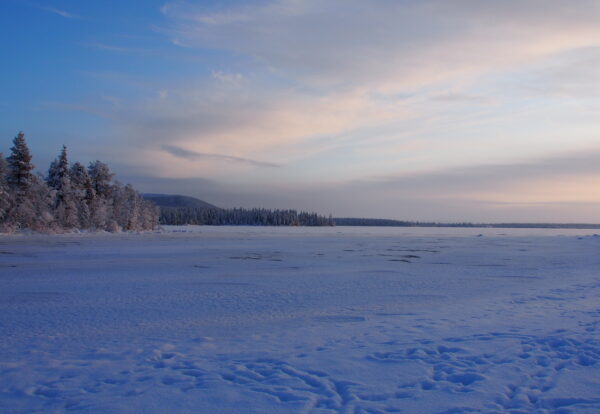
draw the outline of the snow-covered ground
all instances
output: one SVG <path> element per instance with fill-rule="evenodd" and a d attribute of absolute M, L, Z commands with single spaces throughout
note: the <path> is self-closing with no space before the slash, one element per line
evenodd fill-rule
<path fill-rule="evenodd" d="M 494 413 L 600 413 L 600 239 L 583 230 L 520 230 L 484 229 L 171 227 L 157 234 L 0 235 L 0 413 L 68 412 L 97 413 Z"/>

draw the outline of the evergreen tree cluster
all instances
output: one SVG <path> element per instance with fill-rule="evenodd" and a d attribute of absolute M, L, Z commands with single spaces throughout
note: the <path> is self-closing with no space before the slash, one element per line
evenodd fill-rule
<path fill-rule="evenodd" d="M 231 209 L 215 209 L 176 207 L 162 207 L 160 214 L 160 223 L 168 225 L 181 225 L 185 224 L 202 225 L 253 225 L 276 226 L 332 226 L 335 224 L 332 218 L 318 215 L 315 213 L 301 212 L 299 213 L 295 210 L 273 210 L 256 208 L 252 209 L 237 208 Z"/>
<path fill-rule="evenodd" d="M 158 226 L 159 210 L 154 204 L 144 199 L 132 186 L 113 181 L 113 175 L 107 165 L 99 161 L 91 162 L 87 168 L 77 161 L 71 165 L 68 160 L 67 149 L 64 145 L 59 155 L 51 164 L 46 177 L 33 173 L 32 157 L 26 143 L 24 134 L 21 132 L 14 138 L 10 156 L 6 158 L 0 152 L 0 232 L 11 232 L 21 229 L 28 229 L 45 232 L 82 230 L 133 231 L 151 230 Z"/>

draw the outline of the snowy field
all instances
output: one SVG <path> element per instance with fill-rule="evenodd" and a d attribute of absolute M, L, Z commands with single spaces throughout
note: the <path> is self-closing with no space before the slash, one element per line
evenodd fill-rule
<path fill-rule="evenodd" d="M 480 229 L 169 227 L 162 232 L 145 234 L 0 235 L 0 413 L 370 413 L 600 413 L 600 238 L 584 230 L 526 230 Z"/>

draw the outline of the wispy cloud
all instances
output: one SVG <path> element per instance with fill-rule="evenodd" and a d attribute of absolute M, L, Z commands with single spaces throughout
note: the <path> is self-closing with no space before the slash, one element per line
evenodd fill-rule
<path fill-rule="evenodd" d="M 534 94 L 548 97 L 553 95 L 559 97 L 585 99 L 600 97 L 600 40 L 595 46 L 570 50 L 537 63 L 531 68 L 531 72 L 524 80 L 524 87 Z"/>
<path fill-rule="evenodd" d="M 212 76 L 213 78 L 222 82 L 234 83 L 238 83 L 243 80 L 243 75 L 242 75 L 238 73 L 228 73 L 221 71 L 213 71 Z"/>
<path fill-rule="evenodd" d="M 78 15 L 62 10 L 52 7 L 42 7 L 42 9 L 68 19 L 81 19 L 82 17 Z"/>
<path fill-rule="evenodd" d="M 448 92 L 434 95 L 431 99 L 435 101 L 453 103 L 477 103 L 484 104 L 491 103 L 491 99 L 485 96 L 477 95 L 471 95 L 458 92 Z"/>
<path fill-rule="evenodd" d="M 396 119 L 402 115 L 402 108 L 391 104 L 387 108 L 374 104 L 369 96 L 361 93 L 342 93 L 329 96 L 319 97 L 293 90 L 277 90 L 268 85 L 244 81 L 240 76 L 217 76 L 213 75 L 208 81 L 170 87 L 168 94 L 138 102 L 131 103 L 128 108 L 120 108 L 116 115 L 132 140 L 143 140 L 148 143 L 162 143 L 165 136 L 171 137 L 171 141 L 187 147 L 202 148 L 203 152 L 216 154 L 241 153 L 251 160 L 258 154 L 267 154 L 271 157 L 288 161 L 303 153 L 313 152 L 315 147 L 300 144 L 320 136 L 336 134 L 387 119 Z"/>
<path fill-rule="evenodd" d="M 450 3 L 445 0 L 433 0 L 418 2 L 394 2 L 379 0 L 369 3 L 359 0 L 335 0 L 324 2 L 317 0 L 272 0 L 250 5 L 239 5 L 214 11 L 201 3 L 179 2 L 171 4 L 162 11 L 173 21 L 171 35 L 186 44 L 223 49 L 253 57 L 281 75 L 299 80 L 313 86 L 364 87 L 383 90 L 400 89 L 511 68 L 562 51 L 596 44 L 600 39 L 600 26 L 597 18 L 600 8 L 596 0 L 582 0 L 576 9 L 565 0 L 549 0 L 541 7 L 539 2 L 513 0 L 483 3 L 473 0 L 462 0 Z"/>
<path fill-rule="evenodd" d="M 83 45 L 89 47 L 106 51 L 120 53 L 137 53 L 146 52 L 146 50 L 137 48 L 132 48 L 115 45 L 100 43 L 83 43 Z"/>
<path fill-rule="evenodd" d="M 393 192 L 407 196 L 432 200 L 447 198 L 461 199 L 465 200 L 510 203 L 519 203 L 526 199 L 528 203 L 568 202 L 576 201 L 600 202 L 600 192 L 588 190 L 600 184 L 600 165 L 597 161 L 600 157 L 600 148 L 591 148 L 584 152 L 577 152 L 513 163 L 482 164 L 477 166 L 448 168 L 428 172 L 401 174 L 356 181 L 347 185 Z"/>
<path fill-rule="evenodd" d="M 193 160 L 197 160 L 208 159 L 249 165 L 257 167 L 267 167 L 274 168 L 282 166 L 276 163 L 266 162 L 228 155 L 209 153 L 205 153 L 187 150 L 176 146 L 165 145 L 161 148 L 170 154 L 182 159 Z"/>

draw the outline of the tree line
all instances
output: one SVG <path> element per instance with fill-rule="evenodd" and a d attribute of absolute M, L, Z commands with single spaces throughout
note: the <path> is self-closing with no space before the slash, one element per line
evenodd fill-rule
<path fill-rule="evenodd" d="M 13 232 L 20 229 L 28 229 L 45 232 L 55 232 L 79 230 L 134 231 L 151 230 L 158 226 L 159 210 L 154 204 L 146 200 L 129 184 L 125 185 L 113 180 L 114 175 L 106 164 L 99 161 L 91 162 L 87 168 L 79 162 L 69 163 L 66 145 L 62 149 L 57 158 L 51 163 L 46 176 L 33 173 L 32 156 L 27 145 L 24 134 L 20 132 L 14 139 L 10 155 L 6 158 L 0 152 L 0 232 Z"/>
<path fill-rule="evenodd" d="M 181 225 L 185 224 L 200 225 L 247 225 L 270 226 L 333 226 L 335 224 L 331 216 L 327 217 L 319 215 L 315 213 L 303 212 L 298 212 L 295 210 L 274 210 L 259 208 L 248 209 L 242 208 L 224 209 L 216 208 L 212 209 L 189 207 L 161 207 L 160 216 L 160 223 L 168 225 Z"/>
<path fill-rule="evenodd" d="M 387 219 L 359 218 L 333 218 L 337 226 L 367 226 L 390 227 L 453 227 L 476 228 L 513 228 L 568 229 L 600 229 L 600 224 L 574 223 L 483 223 L 461 222 L 450 223 L 432 222 L 406 221 Z"/>

